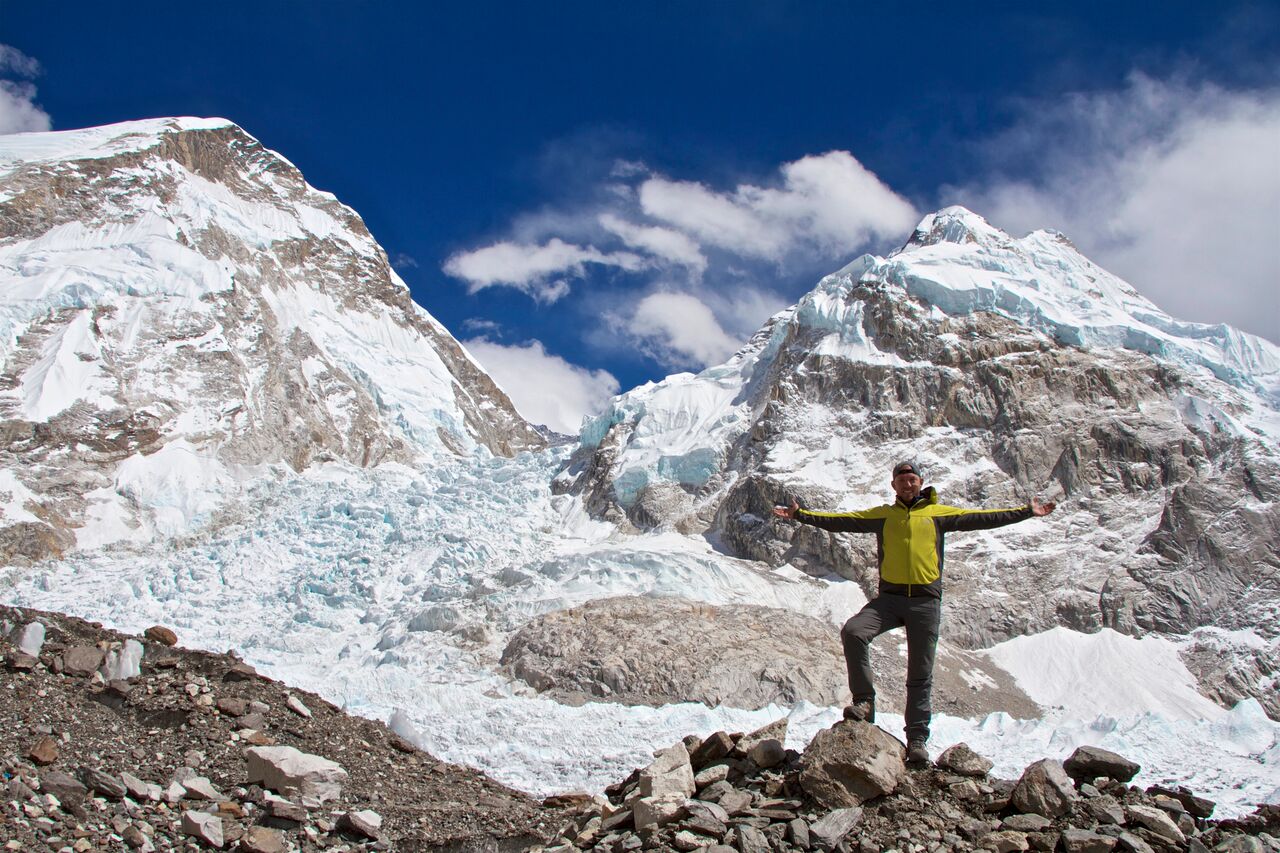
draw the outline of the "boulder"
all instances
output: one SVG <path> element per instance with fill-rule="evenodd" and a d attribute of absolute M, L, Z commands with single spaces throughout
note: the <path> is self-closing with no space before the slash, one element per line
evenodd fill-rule
<path fill-rule="evenodd" d="M 312 713 L 308 707 L 299 699 L 290 693 L 286 698 L 286 707 L 292 712 L 305 719 L 311 719 Z"/>
<path fill-rule="evenodd" d="M 1025 833 L 1013 830 L 1001 830 L 987 835 L 983 840 L 983 847 L 996 853 L 1015 853 L 1015 851 L 1026 851 L 1031 848 Z"/>
<path fill-rule="evenodd" d="M 1168 843 L 1178 845 L 1185 845 L 1186 841 L 1184 833 L 1164 811 L 1156 807 L 1132 804 L 1125 807 L 1126 816 L 1130 824 L 1136 824 L 1146 828 L 1150 832 Z"/>
<path fill-rule="evenodd" d="M 695 775 L 695 788 L 700 791 L 705 788 L 718 782 L 727 781 L 730 767 L 726 764 L 717 764 L 706 767 Z"/>
<path fill-rule="evenodd" d="M 816 735 L 804 753 L 800 781 L 802 788 L 826 809 L 856 807 L 866 800 L 893 792 L 906 775 L 905 751 L 901 743 L 874 725 L 859 721 L 843 720 Z"/>
<path fill-rule="evenodd" d="M 1124 812 L 1118 801 L 1110 795 L 1099 795 L 1099 796 L 1085 800 L 1084 805 L 1086 812 L 1096 821 L 1101 824 L 1120 825 L 1125 822 Z"/>
<path fill-rule="evenodd" d="M 128 792 L 127 788 L 118 777 L 96 769 L 86 767 L 80 769 L 80 778 L 89 790 L 108 799 L 117 800 L 122 799 Z"/>
<path fill-rule="evenodd" d="M 38 657 L 43 647 L 46 634 L 45 626 L 36 620 L 14 631 L 13 640 L 19 651 L 29 656 Z"/>
<path fill-rule="evenodd" d="M 1176 799 L 1188 813 L 1199 818 L 1210 818 L 1216 805 L 1213 801 L 1196 795 L 1183 785 L 1172 788 L 1159 785 L 1154 785 L 1147 788 L 1147 794 L 1162 795 Z"/>
<path fill-rule="evenodd" d="M 835 808 L 808 827 L 809 842 L 811 846 L 815 846 L 824 851 L 834 850 L 861 820 L 863 810 L 859 807 Z"/>
<path fill-rule="evenodd" d="M 182 814 L 181 827 L 183 834 L 193 837 L 205 844 L 217 848 L 222 848 L 224 841 L 223 825 L 221 819 L 212 814 L 196 811 L 187 811 Z"/>
<path fill-rule="evenodd" d="M 319 756 L 304 753 L 291 746 L 250 747 L 245 753 L 248 768 L 247 781 L 260 783 L 265 787 L 287 796 L 298 795 L 306 802 L 319 803 L 338 798 L 348 774 L 339 764 Z"/>
<path fill-rule="evenodd" d="M 121 779 L 125 786 L 130 797 L 139 802 L 151 801 L 155 802 L 160 800 L 163 790 L 157 785 L 145 782 L 132 774 L 125 772 L 121 774 Z"/>
<path fill-rule="evenodd" d="M 104 661 L 104 653 L 95 646 L 75 646 L 65 650 L 62 654 L 63 666 L 63 671 L 71 675 L 89 677 L 100 668 Z"/>
<path fill-rule="evenodd" d="M 122 646 L 107 653 L 103 669 L 105 678 L 109 681 L 126 681 L 139 677 L 141 673 L 141 663 L 144 653 L 144 646 L 134 639 L 127 639 Z"/>
<path fill-rule="evenodd" d="M 1060 838 L 1060 845 L 1065 853 L 1110 853 L 1116 845 L 1117 841 L 1115 838 L 1104 836 L 1089 830 L 1070 828 L 1063 831 Z"/>
<path fill-rule="evenodd" d="M 217 802 L 223 799 L 223 795 L 211 782 L 207 777 L 195 776 L 180 782 L 184 790 L 184 798 L 194 800 L 204 800 Z"/>
<path fill-rule="evenodd" d="M 177 644 L 178 639 L 176 633 L 167 627 L 157 625 L 149 628 L 144 632 L 144 637 L 165 646 L 171 647 Z"/>
<path fill-rule="evenodd" d="M 975 752 L 966 743 L 958 743 L 943 751 L 936 762 L 939 767 L 960 775 L 976 777 L 984 777 L 993 768 L 993 763 L 989 760 Z"/>
<path fill-rule="evenodd" d="M 726 733 L 722 731 L 717 731 L 703 741 L 690 755 L 691 764 L 696 768 L 700 769 L 727 756 L 733 748 L 734 744 L 732 738 Z"/>
<path fill-rule="evenodd" d="M 44 772 L 40 777 L 40 788 L 41 792 L 53 795 L 63 802 L 74 803 L 84 799 L 88 789 L 79 781 L 67 773 L 57 770 Z"/>
<path fill-rule="evenodd" d="M 1050 759 L 1043 759 L 1028 766 L 1016 784 L 1010 796 L 1010 804 L 1020 812 L 1028 812 L 1050 817 L 1058 817 L 1069 809 L 1077 796 L 1070 778 L 1066 773 L 1061 762 Z"/>
<path fill-rule="evenodd" d="M 761 746 L 773 742 L 780 748 L 785 741 L 788 723 L 788 719 L 784 717 L 744 736 L 736 743 L 733 752 L 735 757 L 748 757 Z"/>
<path fill-rule="evenodd" d="M 652 796 L 642 797 L 634 802 L 633 817 L 635 829 L 639 831 L 668 824 L 688 814 L 685 804 L 687 798 L 684 794 L 670 792 Z"/>
<path fill-rule="evenodd" d="M 46 766 L 55 762 L 59 757 L 58 741 L 51 737 L 45 735 L 35 742 L 27 751 L 27 758 L 38 766 Z"/>
<path fill-rule="evenodd" d="M 286 849 L 283 835 L 277 830 L 261 826 L 250 826 L 239 841 L 240 849 L 246 853 L 283 853 Z"/>
<path fill-rule="evenodd" d="M 690 757 L 683 743 L 678 743 L 670 747 L 657 751 L 653 762 L 640 771 L 638 789 L 642 797 L 656 797 L 673 794 L 683 797 L 692 796 L 696 789 Z"/>
<path fill-rule="evenodd" d="M 215 706 L 220 713 L 235 717 L 244 717 L 249 714 L 249 700 L 237 697 L 223 696 L 217 699 Z M 259 728 L 261 727 L 249 726 L 251 728 Z"/>
<path fill-rule="evenodd" d="M 370 810 L 361 810 L 342 814 L 337 823 L 338 830 L 351 833 L 366 839 L 377 840 L 382 823 L 382 816 Z"/>
<path fill-rule="evenodd" d="M 1062 763 L 1066 773 L 1073 779 L 1080 782 L 1090 782 L 1099 777 L 1108 777 L 1123 783 L 1129 782 L 1140 770 L 1140 765 L 1110 751 L 1092 746 L 1080 746 Z"/>
<path fill-rule="evenodd" d="M 742 853 L 773 853 L 773 848 L 767 836 L 758 828 L 747 824 L 737 826 L 738 844 L 738 850 Z"/>

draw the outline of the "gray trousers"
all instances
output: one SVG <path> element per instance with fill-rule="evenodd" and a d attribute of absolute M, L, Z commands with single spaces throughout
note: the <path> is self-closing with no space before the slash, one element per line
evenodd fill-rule
<path fill-rule="evenodd" d="M 932 677 L 940 626 L 941 600 L 926 596 L 908 596 L 886 593 L 872 600 L 857 614 L 845 623 L 841 635 L 848 670 L 849 686 L 854 699 L 874 699 L 875 694 L 869 658 L 869 644 L 877 635 L 905 626 L 908 651 L 906 690 L 905 729 L 907 739 L 928 738 L 931 715 L 931 697 Z"/>

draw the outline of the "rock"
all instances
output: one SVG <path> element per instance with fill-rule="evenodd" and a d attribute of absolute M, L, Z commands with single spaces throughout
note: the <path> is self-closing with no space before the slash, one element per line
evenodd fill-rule
<path fill-rule="evenodd" d="M 1039 814 L 1018 814 L 1007 817 L 1002 822 L 1000 828 L 1022 832 L 1040 832 L 1052 825 L 1052 821 Z"/>
<path fill-rule="evenodd" d="M 1025 833 L 1013 830 L 1001 830 L 987 835 L 983 840 L 983 847 L 998 853 L 1014 853 L 1014 851 L 1025 851 L 1031 849 Z"/>
<path fill-rule="evenodd" d="M 672 839 L 672 846 L 677 850 L 688 852 L 701 849 L 708 846 L 708 840 L 687 830 L 681 830 L 674 835 Z"/>
<path fill-rule="evenodd" d="M 383 818 L 378 814 L 370 810 L 362 810 L 343 813 L 338 820 L 337 827 L 338 831 L 345 831 L 370 840 L 378 840 Z"/>
<path fill-rule="evenodd" d="M 239 841 L 240 849 L 248 853 L 283 853 L 286 849 L 283 835 L 277 830 L 261 826 L 250 826 Z"/>
<path fill-rule="evenodd" d="M 1206 819 L 1211 817 L 1216 805 L 1213 801 L 1197 796 L 1187 788 L 1183 786 L 1172 788 L 1158 785 L 1154 785 L 1147 788 L 1147 794 L 1164 795 L 1175 799 L 1193 816 Z"/>
<path fill-rule="evenodd" d="M 759 828 L 749 825 L 742 825 L 737 828 L 738 839 L 737 844 L 740 853 L 772 853 L 773 849 L 766 835 Z"/>
<path fill-rule="evenodd" d="M 769 739 L 758 744 L 748 753 L 747 758 L 762 769 L 769 769 L 777 766 L 785 761 L 786 751 L 781 742 L 774 739 Z"/>
<path fill-rule="evenodd" d="M 1214 849 L 1214 853 L 1268 853 L 1267 849 L 1257 837 L 1246 835 L 1235 835 L 1218 844 Z"/>
<path fill-rule="evenodd" d="M 217 848 L 222 848 L 224 841 L 223 825 L 221 819 L 212 814 L 196 811 L 188 811 L 183 813 L 181 823 L 181 829 L 184 834 L 195 838 L 207 845 Z"/>
<path fill-rule="evenodd" d="M 634 826 L 637 831 L 665 825 L 682 817 L 687 813 L 685 806 L 686 796 L 676 791 L 652 796 L 642 797 L 635 802 L 633 809 Z"/>
<path fill-rule="evenodd" d="M 717 731 L 701 743 L 690 755 L 691 764 L 695 769 L 700 769 L 727 756 L 733 748 L 734 744 L 729 735 L 722 731 Z"/>
<path fill-rule="evenodd" d="M 286 707 L 295 714 L 305 719 L 311 719 L 312 713 L 302 701 L 292 694 L 288 694 L 286 698 Z"/>
<path fill-rule="evenodd" d="M 1058 817 L 1066 812 L 1076 798 L 1075 790 L 1061 763 L 1051 759 L 1043 759 L 1028 766 L 1015 786 L 1010 796 L 1010 804 L 1020 812 L 1031 812 L 1049 817 Z"/>
<path fill-rule="evenodd" d="M 223 794 L 215 788 L 208 778 L 201 776 L 195 776 L 180 782 L 184 790 L 184 798 L 194 800 L 219 801 L 223 799 Z"/>
<path fill-rule="evenodd" d="M 1084 801 L 1084 809 L 1097 823 L 1119 825 L 1125 822 L 1124 812 L 1117 800 L 1109 795 L 1100 795 Z"/>
<path fill-rule="evenodd" d="M 1140 765 L 1110 751 L 1092 746 L 1080 746 L 1063 763 L 1064 770 L 1071 778 L 1080 782 L 1090 782 L 1099 777 L 1109 777 L 1124 784 L 1128 782 L 1140 771 Z"/>
<path fill-rule="evenodd" d="M 248 767 L 247 782 L 259 782 L 264 786 L 285 795 L 299 795 L 306 802 L 320 803 L 340 797 L 342 785 L 347 777 L 346 771 L 337 763 L 316 755 L 304 753 L 290 746 L 249 747 L 245 752 Z"/>
<path fill-rule="evenodd" d="M 65 650 L 62 654 L 63 670 L 69 675 L 88 677 L 95 673 L 102 665 L 104 661 L 104 653 L 95 646 L 75 646 Z"/>
<path fill-rule="evenodd" d="M 1101 835 L 1094 831 L 1070 828 L 1063 831 L 1060 841 L 1064 853 L 1110 853 L 1117 843 L 1116 839 Z"/>
<path fill-rule="evenodd" d="M 35 792 L 25 783 L 20 779 L 16 777 L 8 780 L 6 784 L 5 789 L 10 799 L 19 802 L 29 800 L 36 796 Z"/>
<path fill-rule="evenodd" d="M 41 792 L 53 795 L 63 802 L 72 803 L 81 801 L 87 793 L 87 788 L 79 781 L 65 772 L 53 770 L 40 775 L 40 788 Z"/>
<path fill-rule="evenodd" d="M 9 669 L 14 672 L 32 672 L 39 663 L 38 658 L 20 651 L 13 651 L 6 655 L 6 663 Z"/>
<path fill-rule="evenodd" d="M 807 850 L 810 846 L 810 837 L 809 824 L 803 819 L 797 818 L 788 822 L 787 827 L 787 839 L 791 845 L 802 850 Z"/>
<path fill-rule="evenodd" d="M 689 799 L 686 804 L 686 810 L 691 818 L 709 820 L 721 824 L 720 835 L 722 835 L 724 830 L 723 826 L 729 822 L 730 816 L 727 810 L 717 803 L 711 803 L 695 799 Z"/>
<path fill-rule="evenodd" d="M 723 794 L 719 799 L 718 803 L 728 815 L 733 816 L 743 814 L 751 807 L 753 799 L 750 793 L 734 789 Z"/>
<path fill-rule="evenodd" d="M 131 848 L 140 850 L 145 849 L 154 849 L 146 835 L 136 826 L 131 824 L 121 831 L 122 840 Z"/>
<path fill-rule="evenodd" d="M 25 655 L 38 658 L 45 642 L 46 630 L 45 626 L 37 621 L 32 621 L 14 632 L 13 641 L 19 651 Z"/>
<path fill-rule="evenodd" d="M 730 769 L 727 764 L 716 764 L 705 768 L 696 774 L 694 780 L 696 789 L 700 791 L 705 788 L 718 782 L 725 781 L 728 779 Z"/>
<path fill-rule="evenodd" d="M 116 800 L 122 799 L 129 791 L 118 777 L 93 768 L 80 768 L 80 778 L 89 790 L 109 799 Z"/>
<path fill-rule="evenodd" d="M 865 800 L 893 792 L 907 774 L 902 744 L 874 725 L 863 722 L 842 720 L 828 729 L 818 733 L 804 753 L 800 781 L 802 788 L 826 809 L 855 807 Z"/>
<path fill-rule="evenodd" d="M 1117 838 L 1117 849 L 1131 851 L 1133 853 L 1154 853 L 1153 848 L 1143 839 L 1131 832 L 1122 831 Z"/>
<path fill-rule="evenodd" d="M 302 806 L 277 798 L 271 798 L 265 804 L 265 809 L 269 817 L 292 824 L 300 824 L 307 821 L 307 812 Z"/>
<path fill-rule="evenodd" d="M 744 736 L 736 743 L 733 751 L 734 757 L 747 757 L 760 746 L 771 741 L 776 742 L 779 748 L 785 742 L 788 720 L 784 717 Z"/>
<path fill-rule="evenodd" d="M 144 632 L 144 637 L 165 646 L 171 647 L 177 644 L 178 639 L 176 633 L 167 627 L 157 625 L 149 628 Z"/>
<path fill-rule="evenodd" d="M 678 743 L 673 746 L 655 752 L 655 761 L 640 771 L 638 788 L 642 797 L 656 797 L 673 794 L 683 797 L 692 796 L 696 789 L 689 755 L 683 743 Z"/>
<path fill-rule="evenodd" d="M 223 677 L 223 682 L 235 682 L 253 680 L 260 678 L 255 668 L 248 664 L 242 662 L 234 665 L 227 670 Z"/>
<path fill-rule="evenodd" d="M 1131 824 L 1137 824 L 1144 827 L 1155 835 L 1171 844 L 1182 845 L 1186 843 L 1185 835 L 1165 812 L 1159 808 L 1137 804 L 1132 804 L 1125 807 L 1126 817 Z"/>
<path fill-rule="evenodd" d="M 808 827 L 811 845 L 816 845 L 820 850 L 830 851 L 835 849 L 861 820 L 863 810 L 859 807 L 835 808 Z"/>
<path fill-rule="evenodd" d="M 244 729 L 257 730 L 264 730 L 267 726 L 266 718 L 264 713 L 250 710 L 250 713 L 240 716 L 236 723 Z"/>
<path fill-rule="evenodd" d="M 227 696 L 223 696 L 216 699 L 215 706 L 219 712 L 234 717 L 245 717 L 249 712 L 249 701 L 243 698 Z"/>
<path fill-rule="evenodd" d="M 993 766 L 992 762 L 975 752 L 966 743 L 958 743 L 943 751 L 936 762 L 939 767 L 961 775 L 976 777 L 985 777 Z"/>
<path fill-rule="evenodd" d="M 28 750 L 26 756 L 31 762 L 39 766 L 46 766 L 57 761 L 59 754 L 58 743 L 53 737 L 45 736 L 35 742 Z"/>

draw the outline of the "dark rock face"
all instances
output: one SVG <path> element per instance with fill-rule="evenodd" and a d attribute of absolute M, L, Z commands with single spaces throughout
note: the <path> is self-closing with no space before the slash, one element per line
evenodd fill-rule
<path fill-rule="evenodd" d="M 1122 783 L 1128 783 L 1141 769 L 1139 765 L 1113 752 L 1092 746 L 1083 746 L 1076 749 L 1063 763 L 1063 767 L 1068 775 L 1078 783 L 1090 782 L 1099 777 L 1107 777 Z"/>

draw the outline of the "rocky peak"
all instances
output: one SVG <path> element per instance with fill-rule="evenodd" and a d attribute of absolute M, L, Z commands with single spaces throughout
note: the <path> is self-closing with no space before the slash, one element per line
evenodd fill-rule
<path fill-rule="evenodd" d="M 416 303 L 359 216 L 328 193 L 315 190 L 289 162 L 225 119 L 149 120 L 87 130 L 10 136 L 0 140 L 0 421 L 5 439 L 0 462 L 16 479 L 0 530 L 0 552 L 8 561 L 37 559 L 72 548 L 186 535 L 211 522 L 246 481 L 274 466 L 296 471 L 331 460 L 364 466 L 476 453 L 505 455 L 545 446 L 545 439 L 517 414 L 504 393 L 436 320 Z"/>
<path fill-rule="evenodd" d="M 914 247 L 934 246 L 941 243 L 976 244 L 987 246 L 1006 246 L 1013 240 L 1009 235 L 988 223 L 983 217 L 961 206 L 951 206 L 925 216 L 917 226 L 906 244 L 899 252 L 908 251 Z"/>

